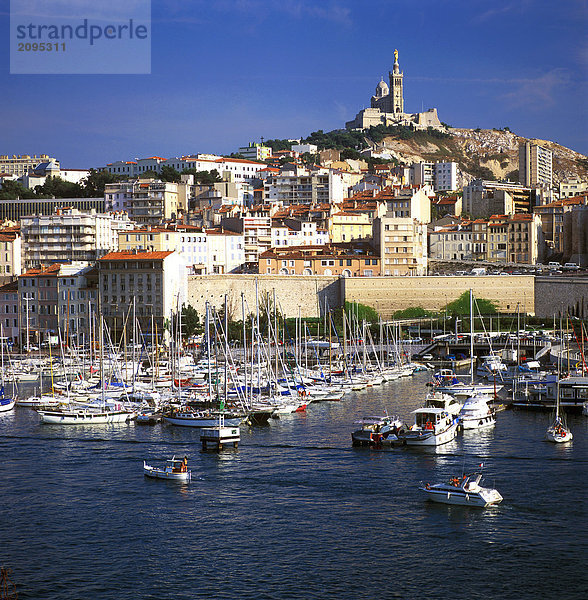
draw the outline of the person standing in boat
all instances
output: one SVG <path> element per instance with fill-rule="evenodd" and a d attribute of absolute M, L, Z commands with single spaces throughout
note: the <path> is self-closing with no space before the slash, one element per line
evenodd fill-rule
<path fill-rule="evenodd" d="M 180 470 L 182 472 L 187 472 L 188 468 L 187 464 L 188 462 L 187 456 L 185 456 L 182 462 L 182 464 Z"/>

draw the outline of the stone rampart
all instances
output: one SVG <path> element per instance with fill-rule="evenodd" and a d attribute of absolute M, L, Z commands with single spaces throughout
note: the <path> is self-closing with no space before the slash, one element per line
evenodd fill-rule
<path fill-rule="evenodd" d="M 581 318 L 588 318 L 588 276 L 566 277 L 548 276 L 550 277 L 537 277 L 535 284 L 535 313 L 541 317 L 566 316 L 567 314 Z"/>
<path fill-rule="evenodd" d="M 303 317 L 315 317 L 324 311 L 325 301 L 330 309 L 341 305 L 339 278 L 330 276 L 262 275 L 241 275 L 225 274 L 223 275 L 207 275 L 203 276 L 193 275 L 188 278 L 188 301 L 200 314 L 204 314 L 206 300 L 219 310 L 223 306 L 225 293 L 227 296 L 228 314 L 235 320 L 241 320 L 241 293 L 244 293 L 247 305 L 246 312 L 251 313 L 255 311 L 256 299 L 256 279 L 260 304 L 268 293 L 272 297 L 274 289 L 279 309 L 287 317 L 296 317 L 300 312 Z"/>
<path fill-rule="evenodd" d="M 348 278 L 341 280 L 342 295 L 347 302 L 359 302 L 372 307 L 385 319 L 391 318 L 395 311 L 419 306 L 427 310 L 439 311 L 447 304 L 458 298 L 464 291 L 473 290 L 474 297 L 482 298 L 496 302 L 499 311 L 515 313 L 518 304 L 522 313 L 535 314 L 535 302 L 534 277 L 522 275 L 512 276 L 500 276 L 447 276 Z"/>

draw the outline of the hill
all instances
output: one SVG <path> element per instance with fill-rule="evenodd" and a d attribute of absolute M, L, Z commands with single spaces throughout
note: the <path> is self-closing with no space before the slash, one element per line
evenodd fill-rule
<path fill-rule="evenodd" d="M 551 141 L 523 138 L 507 129 L 471 129 L 446 127 L 444 131 L 431 128 L 417 131 L 404 127 L 385 127 L 381 125 L 364 130 L 334 130 L 330 132 L 317 131 L 310 134 L 303 142 L 315 144 L 321 149 L 333 148 L 342 151 L 342 158 L 357 158 L 361 155 L 372 154 L 388 157 L 396 164 L 401 164 L 424 161 L 453 161 L 458 163 L 464 175 L 464 184 L 473 178 L 518 180 L 518 149 L 521 144 L 531 140 L 553 151 L 554 184 L 573 178 L 588 180 L 588 157 Z M 268 140 L 267 144 L 276 150 L 290 147 L 287 140 Z"/>
<path fill-rule="evenodd" d="M 373 151 L 388 153 L 397 160 L 402 162 L 451 160 L 457 162 L 464 173 L 472 177 L 480 177 L 490 179 L 505 179 L 518 180 L 518 151 L 520 144 L 531 141 L 549 149 L 553 152 L 553 167 L 555 183 L 575 177 L 588 180 L 588 161 L 587 156 L 550 141 L 523 138 L 508 130 L 448 128 L 449 138 L 439 139 L 434 137 L 424 138 L 402 139 L 395 135 L 386 136 L 379 142 L 372 141 L 368 144 Z"/>

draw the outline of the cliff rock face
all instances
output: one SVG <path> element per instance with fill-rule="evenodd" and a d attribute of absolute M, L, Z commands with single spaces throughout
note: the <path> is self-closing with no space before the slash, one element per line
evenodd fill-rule
<path fill-rule="evenodd" d="M 507 179 L 516 180 L 518 176 L 518 150 L 520 144 L 531 141 L 551 150 L 553 155 L 554 184 L 573 178 L 588 180 L 588 161 L 587 156 L 550 141 L 523 138 L 507 130 L 449 128 L 448 132 L 453 137 L 445 139 L 425 136 L 420 136 L 413 139 L 399 139 L 392 136 L 386 137 L 378 144 L 370 143 L 372 150 L 388 153 L 401 162 L 438 161 L 455 161 L 459 164 L 466 180 L 474 178 L 489 178 L 491 174 L 496 179 Z"/>

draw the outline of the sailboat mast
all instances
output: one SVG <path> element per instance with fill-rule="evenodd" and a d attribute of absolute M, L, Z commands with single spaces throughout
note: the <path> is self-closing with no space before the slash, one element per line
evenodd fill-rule
<path fill-rule="evenodd" d="M 470 384 L 473 384 L 474 380 L 474 344 L 473 311 L 473 295 L 471 287 L 469 300 L 470 308 Z"/>

